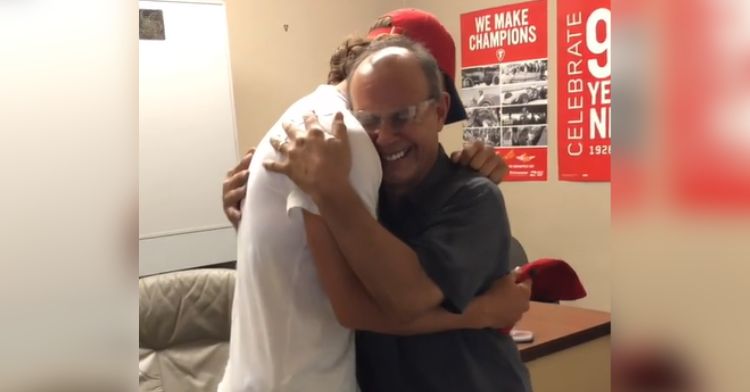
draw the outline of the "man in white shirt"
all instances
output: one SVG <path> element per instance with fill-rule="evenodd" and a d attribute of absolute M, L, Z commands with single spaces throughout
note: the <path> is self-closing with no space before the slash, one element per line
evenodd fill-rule
<path fill-rule="evenodd" d="M 288 178 L 267 172 L 260 166 L 264 160 L 277 157 L 269 142 L 270 137 L 283 137 L 282 121 L 301 122 L 304 114 L 314 111 L 330 125 L 336 112 L 346 112 L 347 100 L 339 85 L 320 85 L 314 92 L 292 104 L 262 140 L 251 164 L 247 190 L 242 208 L 251 218 L 243 220 L 238 228 L 237 281 L 233 303 L 229 361 L 219 391 L 356 391 L 353 334 L 338 323 L 327 298 L 318 282 L 313 261 L 308 248 L 300 209 L 314 210 L 315 206 Z M 349 113 L 345 121 L 350 130 L 352 152 L 363 158 L 351 170 L 352 183 L 365 204 L 374 214 L 382 174 L 379 158 L 369 138 Z M 350 52 L 354 55 L 368 45 L 366 40 L 349 39 L 342 45 L 332 59 Z"/>

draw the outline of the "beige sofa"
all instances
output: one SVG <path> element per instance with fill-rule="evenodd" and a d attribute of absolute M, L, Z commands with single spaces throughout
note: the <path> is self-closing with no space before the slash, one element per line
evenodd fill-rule
<path fill-rule="evenodd" d="M 181 271 L 145 277 L 139 280 L 140 303 L 139 342 L 140 351 L 139 364 L 139 391 L 192 392 L 215 391 L 224 371 L 228 356 L 228 342 L 230 334 L 231 310 L 235 279 L 235 270 L 218 268 Z M 511 247 L 511 263 L 513 267 L 527 263 L 525 251 L 514 237 Z"/>
<path fill-rule="evenodd" d="M 144 277 L 139 280 L 139 348 L 139 391 L 191 392 L 215 391 L 224 371 L 228 356 L 228 345 L 231 321 L 231 308 L 234 286 L 234 269 L 197 269 Z"/>

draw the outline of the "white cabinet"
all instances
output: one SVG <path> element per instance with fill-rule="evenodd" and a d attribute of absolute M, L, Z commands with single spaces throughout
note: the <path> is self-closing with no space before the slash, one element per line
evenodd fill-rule
<path fill-rule="evenodd" d="M 220 196 L 222 180 L 227 170 L 237 162 L 238 155 L 227 32 L 226 12 L 223 2 L 139 1 L 140 10 L 161 10 L 164 24 L 164 39 L 139 40 L 139 195 L 140 275 L 144 275 L 236 260 L 235 232 L 223 215 Z"/>

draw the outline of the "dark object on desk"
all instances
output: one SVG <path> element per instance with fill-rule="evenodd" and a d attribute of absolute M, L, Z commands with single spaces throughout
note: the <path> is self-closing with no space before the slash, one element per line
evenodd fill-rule
<path fill-rule="evenodd" d="M 524 330 L 514 329 L 509 332 L 510 335 L 516 343 L 526 343 L 533 342 L 534 335 L 532 331 Z"/>

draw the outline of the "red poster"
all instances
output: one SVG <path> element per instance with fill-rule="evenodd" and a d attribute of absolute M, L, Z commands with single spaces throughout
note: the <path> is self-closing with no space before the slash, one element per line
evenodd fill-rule
<path fill-rule="evenodd" d="M 611 132 L 611 21 L 610 0 L 559 0 L 557 5 L 558 55 L 558 140 L 559 180 L 591 182 L 610 181 Z"/>
<path fill-rule="evenodd" d="M 462 87 L 460 94 L 468 115 L 464 130 L 464 141 L 479 140 L 495 148 L 497 154 L 504 157 L 510 168 L 506 181 L 543 181 L 547 179 L 548 130 L 547 111 L 548 75 L 547 0 L 535 0 L 526 2 L 472 12 L 461 15 L 461 79 Z"/>

